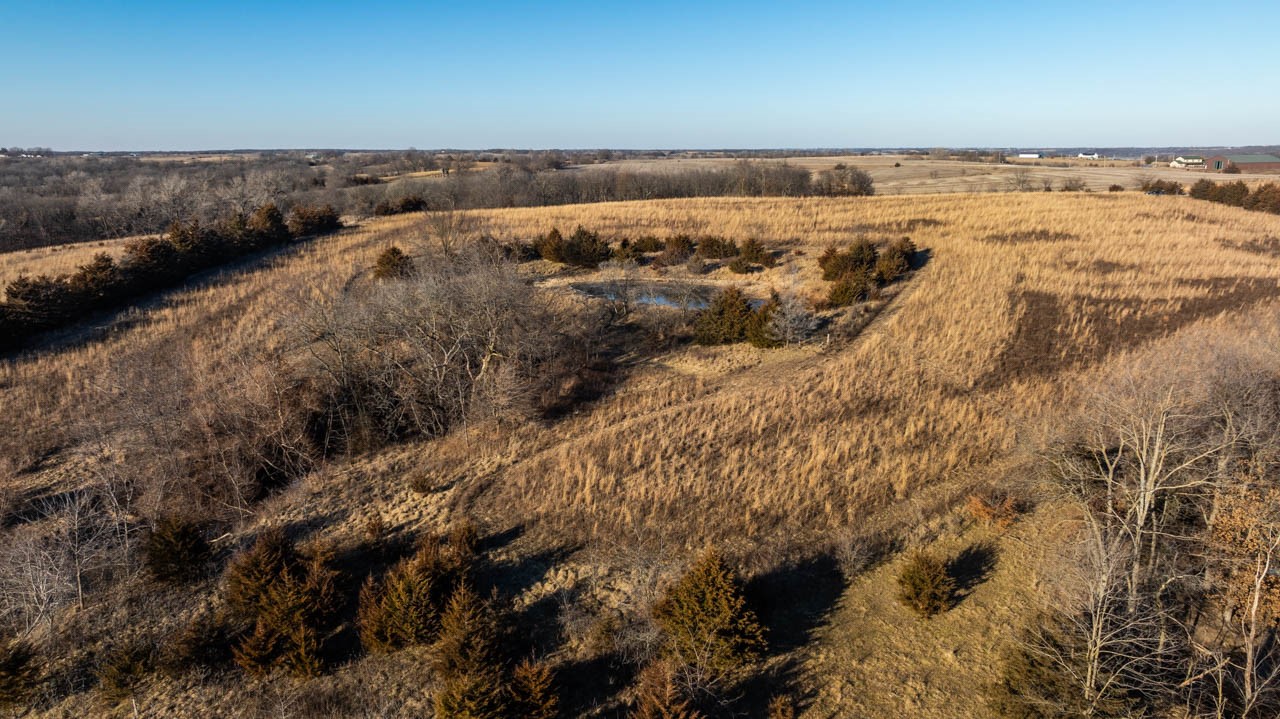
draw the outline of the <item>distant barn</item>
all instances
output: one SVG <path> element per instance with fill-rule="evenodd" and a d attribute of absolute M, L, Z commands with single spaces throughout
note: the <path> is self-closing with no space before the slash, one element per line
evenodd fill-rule
<path fill-rule="evenodd" d="M 1186 156 L 1179 156 L 1170 162 L 1170 167 L 1188 169 L 1206 169 L 1205 159 L 1201 156 L 1188 155 Z"/>
<path fill-rule="evenodd" d="M 1280 157 L 1268 154 L 1229 154 L 1214 156 L 1206 159 L 1207 168 L 1217 171 L 1223 171 L 1233 168 L 1245 173 L 1268 172 L 1280 172 Z"/>

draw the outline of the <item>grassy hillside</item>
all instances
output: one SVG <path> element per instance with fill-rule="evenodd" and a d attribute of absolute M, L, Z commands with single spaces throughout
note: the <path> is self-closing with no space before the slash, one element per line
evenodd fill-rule
<path fill-rule="evenodd" d="M 1124 194 L 1037 193 L 841 199 L 700 199 L 476 211 L 473 232 L 513 241 L 581 225 L 612 239 L 689 234 L 758 239 L 781 254 L 778 265 L 743 278 L 716 268 L 708 281 L 777 289 L 819 301 L 826 289 L 816 262 L 825 248 L 863 235 L 880 242 L 907 235 L 927 254 L 908 281 L 865 308 L 867 327 L 790 348 L 663 346 L 614 361 L 597 398 L 553 417 L 462 423 L 446 436 L 323 461 L 266 501 L 225 508 L 235 519 L 215 544 L 223 558 L 265 525 L 283 526 L 302 539 L 334 542 L 347 566 L 365 572 L 371 545 L 390 545 L 470 519 L 479 525 L 485 568 L 569 686 L 566 712 L 613 716 L 627 692 L 590 685 L 589 628 L 609 610 L 642 604 L 660 580 L 708 545 L 719 546 L 744 572 L 774 641 L 759 675 L 786 684 L 817 717 L 898 711 L 938 717 L 981 716 L 973 700 L 954 701 L 994 658 L 986 639 L 1010 632 L 1049 532 L 1040 512 L 1006 535 L 968 526 L 957 511 L 968 494 L 1015 480 L 1038 419 L 1070 403 L 1082 377 L 1183 328 L 1267 306 L 1280 289 L 1280 218 L 1183 198 Z M 239 397 L 260 427 L 279 409 L 257 393 L 299 357 L 298 319 L 366 282 L 378 253 L 395 243 L 426 259 L 433 241 L 419 214 L 369 222 L 121 317 L 112 330 L 73 347 L 13 359 L 0 367 L 0 477 L 13 526 L 41 525 L 23 509 L 105 477 L 165 478 L 147 491 L 157 507 L 190 470 L 193 446 L 225 448 L 224 399 Z M 280 677 L 248 685 L 226 673 L 149 678 L 133 691 L 139 715 L 418 715 L 430 706 L 425 658 L 409 650 L 388 656 L 350 659 L 304 685 Z M 85 647 L 106 647 L 120 636 L 162 637 L 222 603 L 214 577 L 181 592 L 151 591 L 146 577 L 129 572 L 121 583 L 31 630 L 37 641 L 63 657 L 48 715 L 106 710 L 93 693 Z M 846 584 L 832 578 L 837 557 L 875 542 L 904 547 L 937 541 L 949 551 L 991 541 L 1003 557 L 955 612 L 924 626 L 891 601 L 893 562 Z M 232 478 L 230 462 L 201 476 Z M 538 278 L 563 272 L 534 262 Z"/>

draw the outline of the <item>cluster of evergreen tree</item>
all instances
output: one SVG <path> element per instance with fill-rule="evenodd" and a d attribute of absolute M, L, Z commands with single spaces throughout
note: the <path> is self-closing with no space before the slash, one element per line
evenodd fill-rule
<path fill-rule="evenodd" d="M 1252 190 L 1242 181 L 1238 181 L 1219 184 L 1206 179 L 1202 179 L 1192 185 L 1189 194 L 1192 198 L 1210 201 L 1251 210 L 1280 214 L 1280 185 L 1273 183 L 1266 183 Z"/>
<path fill-rule="evenodd" d="M 846 306 L 869 298 L 873 289 L 893 282 L 910 269 L 917 250 L 910 238 L 904 237 L 891 242 L 881 251 L 871 241 L 864 238 L 855 241 L 846 251 L 842 252 L 830 246 L 818 260 L 823 273 L 823 279 L 833 283 L 828 294 L 828 303 L 834 307 Z"/>
<path fill-rule="evenodd" d="M 138 238 L 127 243 L 121 261 L 102 252 L 72 273 L 55 276 L 20 276 L 7 284 L 0 306 L 0 350 L 15 349 L 38 332 L 69 324 L 92 312 L 113 308 L 132 298 L 169 287 L 191 275 L 240 257 L 306 236 L 330 232 L 342 226 L 337 214 L 331 207 L 296 207 L 287 220 L 274 204 L 266 204 L 247 216 L 238 214 L 209 227 L 196 221 L 173 224 L 163 236 Z"/>

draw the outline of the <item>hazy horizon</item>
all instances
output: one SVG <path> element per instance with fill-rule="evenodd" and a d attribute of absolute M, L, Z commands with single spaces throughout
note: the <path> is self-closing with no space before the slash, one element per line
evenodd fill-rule
<path fill-rule="evenodd" d="M 191 151 L 197 148 L 468 148 L 649 149 L 661 148 L 1154 147 L 1240 146 L 1273 144 L 1280 99 L 1258 90 L 1255 78 L 1274 65 L 1268 44 L 1280 7 L 1262 2 L 1231 3 L 1229 33 L 1215 33 L 1225 8 L 1184 2 L 1078 3 L 1064 8 L 998 2 L 958 9 L 941 2 L 878 4 L 657 3 L 617 6 L 562 2 L 535 8 L 502 2 L 436 7 L 390 2 L 360 4 L 283 2 L 270 7 L 232 1 L 192 7 L 155 3 L 17 2 L 0 9 L 9 36 L 0 50 L 12 110 L 0 114 L 0 145 L 87 151 Z"/>

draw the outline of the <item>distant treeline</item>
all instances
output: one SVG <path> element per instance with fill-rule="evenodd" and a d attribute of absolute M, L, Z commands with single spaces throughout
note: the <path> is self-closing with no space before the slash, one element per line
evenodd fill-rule
<path fill-rule="evenodd" d="M 872 195 L 875 191 L 870 176 L 861 170 L 841 165 L 816 175 L 805 169 L 781 163 L 742 160 L 723 168 L 704 168 L 669 171 L 643 171 L 609 168 L 593 168 L 574 171 L 533 170 L 513 164 L 503 164 L 488 172 L 453 175 L 438 180 L 404 181 L 387 190 L 387 196 L 372 207 L 373 214 L 383 215 L 403 212 L 457 209 L 524 207 L 602 202 L 700 197 L 745 196 Z"/>
<path fill-rule="evenodd" d="M 284 214 L 273 204 L 267 204 L 248 214 L 236 214 L 209 227 L 196 220 L 175 224 L 162 236 L 144 237 L 127 242 L 121 261 L 101 252 L 74 273 L 52 276 L 21 276 L 7 283 L 0 306 L 0 350 L 16 349 L 36 333 L 78 321 L 89 313 L 110 309 L 138 296 L 172 286 L 195 273 L 221 265 L 227 261 L 282 244 L 298 238 L 334 231 L 342 226 L 338 214 L 332 207 L 295 206 L 286 222 Z"/>
<path fill-rule="evenodd" d="M 272 203 L 286 211 L 294 205 L 331 205 L 342 214 L 365 216 L 409 211 L 552 205 L 590 202 L 732 195 L 870 194 L 870 178 L 854 168 L 839 168 L 812 176 L 809 171 L 782 163 L 744 160 L 723 168 L 639 171 L 612 167 L 569 168 L 571 164 L 597 163 L 615 157 L 614 152 L 497 154 L 493 153 L 446 154 L 411 151 L 402 153 L 266 153 L 213 160 L 157 160 L 120 156 L 98 157 L 62 156 L 0 160 L 0 252 L 58 244 L 161 232 L 174 222 L 195 219 L 210 225 L 220 218 Z M 429 177 L 394 177 L 417 172 L 440 173 Z"/>
<path fill-rule="evenodd" d="M 1263 184 L 1252 190 L 1242 181 L 1229 182 L 1220 184 L 1206 179 L 1201 179 L 1192 185 L 1188 194 L 1192 197 L 1251 210 L 1280 214 L 1280 185 L 1273 183 Z"/>

